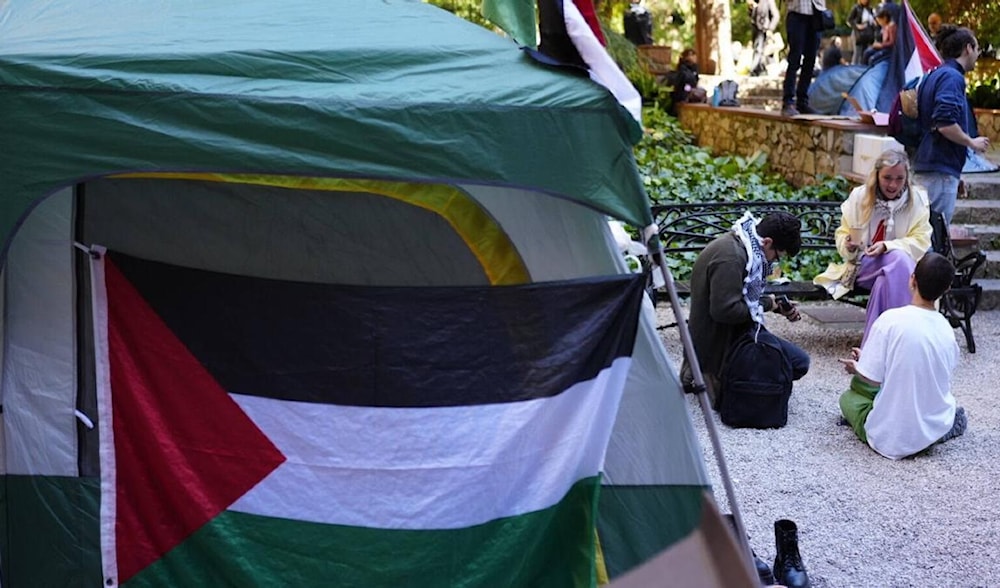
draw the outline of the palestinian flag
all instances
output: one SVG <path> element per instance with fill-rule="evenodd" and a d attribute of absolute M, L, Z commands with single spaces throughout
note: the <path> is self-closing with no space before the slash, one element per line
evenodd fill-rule
<path fill-rule="evenodd" d="M 606 50 L 603 36 L 591 0 L 539 0 L 538 7 L 539 13 L 540 53 L 559 64 L 580 67 L 587 71 L 591 79 L 609 90 L 616 99 L 630 114 L 637 123 L 641 125 L 641 96 Z"/>
<path fill-rule="evenodd" d="M 114 254 L 93 256 L 92 271 L 101 437 L 101 549 L 107 586 L 320 585 L 369 586 L 584 586 L 596 584 L 595 511 L 604 455 L 629 366 L 643 290 L 641 275 L 500 287 L 424 288 L 341 286 L 218 274 Z"/>
<path fill-rule="evenodd" d="M 924 74 L 939 66 L 943 61 L 926 32 L 907 1 L 903 0 L 902 6 L 897 12 L 897 36 L 884 81 L 877 102 L 877 107 L 885 111 L 889 109 L 897 95 L 907 82 Z"/>
<path fill-rule="evenodd" d="M 483 0 L 482 12 L 485 17 L 509 34 L 526 49 L 529 54 L 540 62 L 561 67 L 569 67 L 586 73 L 595 82 L 605 87 L 628 112 L 637 123 L 641 125 L 641 96 L 606 50 L 606 43 L 592 0 L 537 0 L 537 6 L 540 43 L 535 51 L 534 36 L 536 0 Z"/>

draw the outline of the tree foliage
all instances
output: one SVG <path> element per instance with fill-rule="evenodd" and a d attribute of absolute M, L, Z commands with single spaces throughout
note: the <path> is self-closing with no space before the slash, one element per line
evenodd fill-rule
<path fill-rule="evenodd" d="M 967 27 L 974 31 L 984 47 L 991 44 L 996 48 L 1000 43 L 1000 0 L 909 0 L 914 12 L 923 19 L 922 24 L 926 25 L 926 17 L 933 12 L 937 12 L 945 22 Z"/>
<path fill-rule="evenodd" d="M 481 10 L 482 0 L 425 0 L 426 2 L 448 11 L 468 21 L 492 30 L 494 27 L 489 21 L 482 16 Z"/>
<path fill-rule="evenodd" d="M 909 0 L 911 6 L 925 25 L 927 15 L 933 12 L 939 13 L 945 21 L 969 27 L 976 32 L 983 45 L 1000 46 L 1000 0 Z M 695 20 L 693 0 L 645 0 L 645 4 L 654 15 L 654 39 L 656 43 L 680 48 L 692 46 L 694 41 Z M 492 29 L 492 27 L 481 15 L 480 8 L 483 0 L 426 0 L 465 19 Z M 751 37 L 746 0 L 731 0 L 732 37 L 734 41 L 748 42 Z M 596 0 L 595 4 L 601 16 L 611 29 L 622 33 L 622 17 L 629 4 L 629 0 Z M 844 22 L 855 0 L 828 0 L 827 4 L 836 14 L 838 23 Z"/>

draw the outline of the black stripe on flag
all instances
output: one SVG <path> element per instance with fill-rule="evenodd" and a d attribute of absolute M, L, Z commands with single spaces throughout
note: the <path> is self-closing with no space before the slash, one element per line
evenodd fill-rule
<path fill-rule="evenodd" d="M 111 259 L 178 338 L 229 392 L 299 401 L 360 406 L 399 407 L 453 406 L 513 402 L 557 395 L 575 383 L 590 380 L 617 358 L 631 355 L 643 292 L 643 276 L 629 275 L 513 286 L 473 287 L 376 287 L 335 285 L 263 279 L 186 268 L 113 253 Z"/>

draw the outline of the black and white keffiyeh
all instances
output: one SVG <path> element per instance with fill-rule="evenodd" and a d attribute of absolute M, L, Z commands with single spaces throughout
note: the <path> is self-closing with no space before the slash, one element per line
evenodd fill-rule
<path fill-rule="evenodd" d="M 746 267 L 747 272 L 742 292 L 752 320 L 760 324 L 764 323 L 764 310 L 759 301 L 764 292 L 767 276 L 772 272 L 772 264 L 766 258 L 763 248 L 763 244 L 755 229 L 757 221 L 748 210 L 733 226 L 732 230 L 740 239 L 746 249 L 748 259 Z"/>

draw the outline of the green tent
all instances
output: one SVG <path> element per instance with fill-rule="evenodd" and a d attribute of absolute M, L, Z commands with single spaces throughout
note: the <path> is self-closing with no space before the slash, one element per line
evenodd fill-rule
<path fill-rule="evenodd" d="M 508 40 L 422 2 L 218 1 L 25 1 L 0 3 L 0 232 L 3 238 L 2 456 L 0 460 L 0 567 L 4 586 L 113 585 L 119 581 L 108 572 L 109 503 L 101 500 L 108 435 L 102 435 L 100 342 L 91 309 L 100 296 L 89 264 L 103 248 L 155 264 L 261 279 L 350 286 L 466 288 L 538 284 L 628 273 L 606 221 L 609 216 L 643 228 L 651 223 L 650 209 L 630 150 L 641 130 L 606 90 L 581 75 L 538 65 Z M 696 529 L 708 478 L 673 368 L 659 341 L 648 301 L 643 308 L 628 375 L 603 460 L 593 582 L 623 573 Z M 167 570 L 126 584 L 177 582 Z M 241 535 L 226 546 L 235 553 L 250 540 Z"/>

